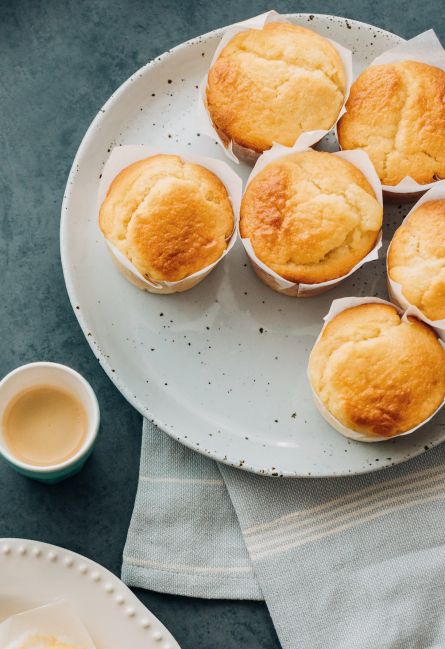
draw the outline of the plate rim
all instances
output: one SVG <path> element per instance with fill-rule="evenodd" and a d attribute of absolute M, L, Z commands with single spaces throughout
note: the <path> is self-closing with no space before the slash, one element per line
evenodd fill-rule
<path fill-rule="evenodd" d="M 178 431 L 154 415 L 150 408 L 143 405 L 125 384 L 120 382 L 107 358 L 102 354 L 98 354 L 99 344 L 91 332 L 82 310 L 75 307 L 81 303 L 76 298 L 77 294 L 72 276 L 68 269 L 67 253 L 65 251 L 68 246 L 65 227 L 71 193 L 70 187 L 76 173 L 78 162 L 89 142 L 90 137 L 101 120 L 103 113 L 107 111 L 131 85 L 134 80 L 162 64 L 167 58 L 203 41 L 221 36 L 225 30 L 238 23 L 233 23 L 196 36 L 169 49 L 140 67 L 116 88 L 94 117 L 81 140 L 69 172 L 61 206 L 60 232 L 60 256 L 66 290 L 73 310 L 84 336 L 100 365 L 114 385 L 124 397 L 141 415 L 177 441 L 194 451 L 222 463 L 248 472 L 267 477 L 289 478 L 324 479 L 363 475 L 390 468 L 395 465 L 405 462 L 426 452 L 423 446 L 415 447 L 409 457 L 397 458 L 389 465 L 366 467 L 320 475 L 311 473 L 297 473 L 287 469 L 273 468 L 260 468 L 246 460 L 242 463 L 233 455 L 207 451 L 183 435 L 178 438 Z M 399 35 L 372 24 L 346 17 L 329 14 L 303 12 L 281 14 L 290 19 L 314 19 L 344 21 L 359 28 L 374 29 L 391 38 L 397 37 L 402 43 L 404 39 Z"/>
<path fill-rule="evenodd" d="M 88 566 L 103 577 L 98 583 L 103 584 L 104 578 L 113 585 L 113 590 L 109 592 L 115 598 L 125 595 L 125 602 L 130 605 L 134 612 L 131 616 L 124 616 L 128 623 L 141 624 L 144 629 L 150 630 L 152 635 L 162 633 L 163 638 L 172 649 L 181 649 L 179 644 L 172 634 L 162 622 L 149 610 L 120 578 L 105 567 L 95 561 L 68 548 L 37 540 L 14 537 L 0 537 L 0 567 L 2 559 L 6 561 L 13 551 L 20 557 L 29 559 L 31 556 L 42 560 L 42 554 L 46 551 L 48 561 L 53 562 L 59 558 L 59 564 L 68 557 L 74 562 L 68 566 L 73 570 L 76 561 L 79 567 L 83 565 Z M 153 637 L 153 644 L 157 645 L 160 639 Z M 150 623 L 147 627 L 144 622 L 145 619 Z M 95 581 L 90 578 L 89 582 L 93 585 Z M 36 550 L 40 551 L 37 555 Z"/>

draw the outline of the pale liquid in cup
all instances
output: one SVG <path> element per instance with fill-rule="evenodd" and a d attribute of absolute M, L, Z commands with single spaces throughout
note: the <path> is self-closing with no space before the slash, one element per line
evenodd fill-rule
<path fill-rule="evenodd" d="M 3 438 L 11 454 L 17 459 L 27 464 L 42 467 L 59 464 L 73 457 L 81 448 L 85 440 L 87 432 L 87 414 L 81 402 L 70 392 L 58 387 L 49 385 L 39 385 L 26 389 L 14 397 L 8 405 L 3 416 Z"/>

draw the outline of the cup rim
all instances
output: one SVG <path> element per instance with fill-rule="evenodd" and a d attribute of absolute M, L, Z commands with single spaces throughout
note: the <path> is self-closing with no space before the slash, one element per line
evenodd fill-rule
<path fill-rule="evenodd" d="M 98 401 L 95 393 L 89 382 L 78 372 L 72 368 L 63 364 L 47 361 L 38 361 L 22 365 L 12 370 L 1 379 L 0 384 L 0 392 L 7 382 L 14 377 L 19 374 L 27 372 L 29 369 L 37 367 L 44 367 L 61 371 L 70 375 L 83 385 L 87 394 L 87 398 L 92 406 L 93 412 L 92 417 L 88 417 L 88 425 L 86 438 L 80 449 L 71 457 L 64 461 L 57 464 L 53 464 L 42 466 L 38 466 L 24 462 L 15 457 L 8 449 L 4 441 L 0 439 L 0 455 L 11 464 L 16 467 L 25 471 L 43 475 L 57 472 L 71 467 L 75 464 L 83 457 L 89 454 L 96 440 L 99 428 L 100 420 L 100 411 Z M 19 394 L 19 390 L 14 394 Z"/>

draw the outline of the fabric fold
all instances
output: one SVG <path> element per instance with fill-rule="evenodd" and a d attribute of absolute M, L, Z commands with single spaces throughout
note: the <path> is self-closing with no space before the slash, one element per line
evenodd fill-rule
<path fill-rule="evenodd" d="M 242 535 L 235 512 L 217 464 L 211 460 L 194 452 L 172 439 L 149 422 L 144 419 L 139 483 L 134 509 L 123 557 L 122 580 L 128 584 L 161 592 L 197 597 L 232 599 L 263 599 Z"/>
<path fill-rule="evenodd" d="M 438 649 L 445 644 L 445 449 L 442 445 L 406 463 L 372 474 L 331 479 L 271 479 L 219 464 L 182 446 L 148 422 L 144 422 L 140 482 L 124 555 L 122 578 L 130 585 L 166 592 L 208 598 L 265 599 L 283 649 L 411 649 Z"/>

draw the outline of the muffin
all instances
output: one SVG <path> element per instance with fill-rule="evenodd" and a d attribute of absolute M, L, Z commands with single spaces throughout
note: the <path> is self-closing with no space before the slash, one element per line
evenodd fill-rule
<path fill-rule="evenodd" d="M 235 219 L 231 202 L 224 184 L 216 175 L 201 165 L 185 161 L 176 155 L 158 154 L 133 163 L 118 174 L 111 184 L 99 211 L 99 225 L 106 239 L 123 258 L 129 262 L 147 280 L 156 283 L 180 281 L 216 262 L 226 249 L 235 225 Z M 118 258 L 118 263 L 126 275 L 132 272 Z M 204 277 L 200 276 L 192 285 Z"/>
<path fill-rule="evenodd" d="M 258 154 L 270 148 L 274 142 L 289 146 L 293 145 L 301 132 L 322 129 L 329 130 L 336 121 L 344 102 L 347 82 L 345 69 L 339 53 L 327 39 L 306 28 L 282 22 L 269 22 L 261 29 L 249 29 L 236 34 L 223 49 L 209 71 L 206 92 L 207 106 L 214 126 L 225 145 L 232 141 L 234 145 Z"/>
<path fill-rule="evenodd" d="M 415 61 L 406 60 L 394 63 L 370 66 L 353 83 L 346 105 L 346 111 L 337 125 L 339 143 L 342 149 L 360 148 L 365 150 L 371 159 L 383 184 L 391 186 L 397 185 L 407 175 L 420 184 L 426 184 L 445 177 L 445 72 L 436 67 Z"/>
<path fill-rule="evenodd" d="M 328 322 L 311 352 L 308 370 L 311 387 L 325 409 L 340 425 L 339 430 L 348 436 L 360 438 L 364 441 L 379 441 L 399 435 L 418 426 L 433 414 L 445 398 L 445 353 L 434 331 L 427 325 L 413 317 L 403 320 L 394 306 L 388 304 L 366 303 L 342 311 Z"/>
<path fill-rule="evenodd" d="M 287 155 L 268 164 L 249 183 L 242 199 L 240 219 L 240 232 L 243 239 L 249 239 L 256 257 L 270 269 L 286 280 L 297 283 L 316 284 L 339 278 L 349 273 L 375 246 L 382 224 L 382 208 L 364 174 L 354 165 L 338 156 L 328 153 L 309 150 Z"/>
<path fill-rule="evenodd" d="M 389 278 L 400 285 L 402 293 L 407 302 L 417 307 L 432 321 L 445 319 L 445 199 L 426 202 L 413 211 L 410 215 L 394 234 L 388 253 L 387 265 Z"/>
<path fill-rule="evenodd" d="M 78 647 L 74 647 L 74 645 L 65 643 L 53 636 L 47 636 L 35 635 L 37 636 L 28 637 L 24 643 L 19 645 L 13 645 L 18 649 L 81 649 Z"/>

